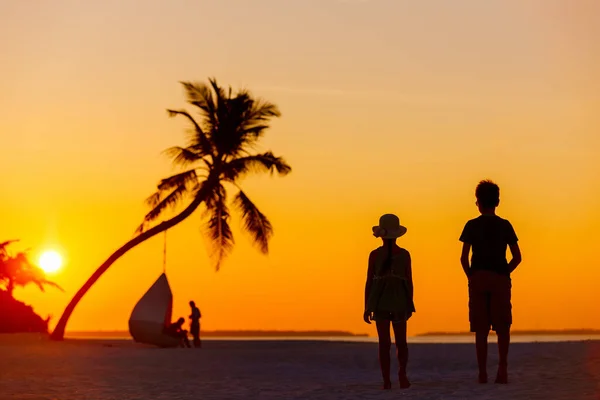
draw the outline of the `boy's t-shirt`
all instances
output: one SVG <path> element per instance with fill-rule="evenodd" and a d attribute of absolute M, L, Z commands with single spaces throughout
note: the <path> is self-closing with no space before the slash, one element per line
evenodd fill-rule
<path fill-rule="evenodd" d="M 489 270 L 504 275 L 510 275 L 508 268 L 508 262 L 506 256 L 507 246 L 517 243 L 518 239 L 516 234 L 510 222 L 496 215 L 480 215 L 480 216 L 467 222 L 460 237 L 460 241 L 466 243 L 471 244 L 472 248 L 471 270 Z"/>

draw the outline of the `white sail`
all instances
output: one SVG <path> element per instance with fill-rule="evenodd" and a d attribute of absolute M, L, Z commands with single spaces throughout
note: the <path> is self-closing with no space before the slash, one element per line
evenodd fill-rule
<path fill-rule="evenodd" d="M 129 321 L 129 331 L 131 335 L 136 342 L 148 344 L 163 347 L 174 347 L 179 345 L 180 339 L 164 334 L 164 329 L 171 321 L 173 296 L 166 275 L 163 273 L 137 303 L 132 312 Z"/>

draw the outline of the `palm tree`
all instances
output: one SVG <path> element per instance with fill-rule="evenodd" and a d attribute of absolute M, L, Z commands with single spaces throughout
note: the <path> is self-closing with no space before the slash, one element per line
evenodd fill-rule
<path fill-rule="evenodd" d="M 26 252 L 20 252 L 13 256 L 8 251 L 7 247 L 12 243 L 17 242 L 17 240 L 11 240 L 0 243 L 0 282 L 8 294 L 13 297 L 14 288 L 18 286 L 24 287 L 30 284 L 35 284 L 42 292 L 45 291 L 45 286 L 52 286 L 62 291 L 64 291 L 59 285 L 47 279 L 43 270 L 38 266 L 30 262 Z"/>
<path fill-rule="evenodd" d="M 283 176 L 291 172 L 291 168 L 282 157 L 277 157 L 270 151 L 259 153 L 252 152 L 269 127 L 270 119 L 281 116 L 278 108 L 272 103 L 253 97 L 249 91 L 243 89 L 234 94 L 230 86 L 227 91 L 219 86 L 213 77 L 208 84 L 182 82 L 188 103 L 197 108 L 201 117 L 200 123 L 185 110 L 167 110 L 170 117 L 181 116 L 188 120 L 192 126 L 186 147 L 170 147 L 166 152 L 183 171 L 160 181 L 154 194 L 146 200 L 151 208 L 137 231 L 137 236 L 115 251 L 94 273 L 75 295 L 66 308 L 51 336 L 55 340 L 62 340 L 69 317 L 80 300 L 105 271 L 118 259 L 135 246 L 183 221 L 203 204 L 206 227 L 212 246 L 212 255 L 216 261 L 215 267 L 218 272 L 222 262 L 233 248 L 234 240 L 229 223 L 230 219 L 229 204 L 241 211 L 245 229 L 263 254 L 267 254 L 269 241 L 273 234 L 273 228 L 266 216 L 262 213 L 239 186 L 239 180 L 251 172 L 275 172 Z M 167 209 L 180 206 L 184 200 L 188 204 L 181 212 L 172 218 L 151 226 Z M 232 188 L 237 191 L 230 203 L 227 190 Z"/>

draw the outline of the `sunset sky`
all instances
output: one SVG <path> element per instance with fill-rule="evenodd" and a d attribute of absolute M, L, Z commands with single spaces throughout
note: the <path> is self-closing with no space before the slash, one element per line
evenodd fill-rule
<path fill-rule="evenodd" d="M 2 191 L 0 198 L 0 240 L 20 238 L 19 249 L 32 248 L 32 256 L 45 249 L 57 249 L 67 259 L 64 268 L 52 277 L 67 291 L 18 289 L 16 296 L 56 322 L 72 295 L 114 250 L 131 238 L 147 210 L 143 200 L 152 193 L 158 180 L 175 172 L 161 151 L 184 142 L 186 121 L 168 118 L 165 109 L 186 107 L 179 80 L 203 81 L 214 75 L 221 84 L 247 88 L 280 106 L 283 116 L 273 124 L 262 144 L 290 162 L 294 172 L 286 178 L 250 178 L 242 184 L 276 228 L 269 257 L 261 256 L 237 228 L 235 251 L 217 274 L 208 259 L 199 213 L 168 233 L 168 274 L 175 297 L 174 316 L 188 316 L 188 300 L 195 299 L 203 313 L 203 329 L 336 329 L 375 334 L 362 320 L 364 283 L 368 253 L 379 244 L 370 231 L 382 213 L 396 212 L 409 233 L 398 242 L 412 253 L 417 314 L 409 321 L 409 333 L 468 330 L 466 283 L 459 261 L 459 236 L 466 221 L 476 216 L 474 189 L 479 179 L 492 178 L 502 187 L 499 214 L 514 223 L 525 259 L 513 276 L 514 329 L 600 328 L 600 318 L 589 307 L 600 303 L 600 156 L 600 4 L 594 0 L 424 0 L 226 0 L 198 1 L 184 0 L 26 1 L 10 0 L 0 3 L 0 115 Z M 81 302 L 70 320 L 67 330 L 125 330 L 132 307 L 162 271 L 162 235 L 134 249 L 111 268 Z"/>

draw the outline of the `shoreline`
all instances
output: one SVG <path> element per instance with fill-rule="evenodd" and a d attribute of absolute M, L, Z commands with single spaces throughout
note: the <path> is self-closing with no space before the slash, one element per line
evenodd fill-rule
<path fill-rule="evenodd" d="M 592 329 L 567 329 L 563 330 L 511 330 L 511 336 L 600 336 L 600 330 Z M 439 337 L 446 336 L 452 337 L 453 336 L 463 336 L 472 335 L 473 333 L 467 331 L 457 332 L 437 332 L 427 332 L 413 335 L 417 337 L 426 337 L 435 336 Z M 491 331 L 489 336 L 496 335 L 495 331 Z"/>
<path fill-rule="evenodd" d="M 201 331 L 201 336 L 208 338 L 271 338 L 275 339 L 288 338 L 331 338 L 366 339 L 376 337 L 376 335 L 367 333 L 356 333 L 345 331 L 287 331 L 283 330 L 279 331 L 265 330 L 216 330 L 212 331 Z M 515 330 L 511 331 L 511 336 L 526 336 L 537 337 L 566 336 L 579 337 L 586 336 L 595 337 L 600 336 L 600 330 L 594 329 L 566 329 L 564 330 Z M 121 330 L 101 330 L 99 331 L 66 331 L 65 338 L 130 338 L 129 332 Z M 474 333 L 466 331 L 451 332 L 437 331 L 418 333 L 408 336 L 413 338 L 444 337 L 452 338 L 459 337 L 470 337 Z M 495 331 L 490 331 L 490 336 L 496 336 Z M 0 333 L 0 335 L 9 334 L 11 333 Z"/>
<path fill-rule="evenodd" d="M 250 342 L 274 345 L 288 343 L 312 343 L 318 345 L 329 343 L 340 343 L 360 345 L 376 345 L 379 339 L 375 336 L 362 336 L 358 337 L 346 336 L 302 336 L 286 337 L 264 336 L 260 337 L 246 336 L 229 337 L 225 336 L 202 337 L 203 341 L 220 346 L 233 347 Z M 130 336 L 96 336 L 90 335 L 82 337 L 67 335 L 63 342 L 55 342 L 50 340 L 48 335 L 29 333 L 19 334 L 0 334 L 0 346 L 23 346 L 33 345 L 52 346 L 59 343 L 86 345 L 100 345 L 108 347 L 121 346 L 148 347 L 134 342 Z M 600 343 L 600 335 L 561 335 L 533 336 L 521 335 L 512 338 L 511 343 L 516 344 L 559 343 Z M 408 342 L 411 346 L 434 345 L 471 345 L 476 341 L 473 334 L 461 336 L 457 335 L 445 336 L 408 336 Z M 497 340 L 496 336 L 490 336 L 489 340 L 490 346 L 494 347 Z"/>
<path fill-rule="evenodd" d="M 323 338 L 332 337 L 359 338 L 366 338 L 370 336 L 366 333 L 359 334 L 343 331 L 284 331 L 256 330 L 218 330 L 214 331 L 201 331 L 200 335 L 203 337 L 228 338 L 246 338 L 250 337 L 265 338 L 278 338 L 287 337 L 291 338 L 300 337 L 300 338 L 307 337 Z M 87 338 L 92 337 L 96 338 L 109 337 L 113 338 L 117 337 L 130 338 L 129 331 L 67 331 L 64 337 L 75 338 Z"/>

